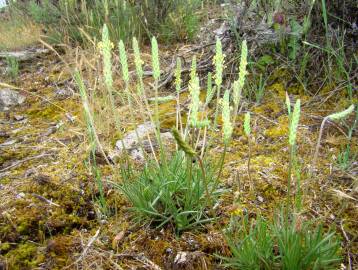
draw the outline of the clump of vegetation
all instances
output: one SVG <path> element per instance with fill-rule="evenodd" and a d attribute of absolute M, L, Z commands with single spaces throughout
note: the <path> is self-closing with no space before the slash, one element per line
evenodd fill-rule
<path fill-rule="evenodd" d="M 42 24 L 48 28 L 50 41 L 55 42 L 67 41 L 91 44 L 92 39 L 100 40 L 101 34 L 101 29 L 103 24 L 107 24 L 110 36 L 112 40 L 122 40 L 127 43 L 134 37 L 149 40 L 154 33 L 160 40 L 165 42 L 174 41 L 192 40 L 194 38 L 199 26 L 199 17 L 196 12 L 202 5 L 203 0 L 181 0 L 159 1 L 155 0 L 147 1 L 141 1 L 119 0 L 111 1 L 99 0 L 83 2 L 77 1 L 60 0 L 56 4 L 49 0 L 42 0 L 40 1 L 30 1 L 25 4 L 18 3 L 14 4 L 18 9 L 25 12 L 38 23 Z"/>
<path fill-rule="evenodd" d="M 214 219 L 208 212 L 213 206 L 221 192 L 219 188 L 214 174 L 206 167 L 203 171 L 197 163 L 193 163 L 191 159 L 186 157 L 179 152 L 166 161 L 159 165 L 155 163 L 147 164 L 144 170 L 138 174 L 138 173 L 131 171 L 123 175 L 123 183 L 119 187 L 123 192 L 127 199 L 131 202 L 134 213 L 134 219 L 150 223 L 155 227 L 159 228 L 169 224 L 173 225 L 176 231 L 179 232 L 193 228 L 210 221 Z"/>
<path fill-rule="evenodd" d="M 278 218 L 273 223 L 260 217 L 255 220 L 251 220 L 246 216 L 237 224 L 226 231 L 226 238 L 233 256 L 230 258 L 221 258 L 225 261 L 224 265 L 236 269 L 250 270 L 255 269 L 259 270 L 262 269 L 270 270 L 277 269 L 292 269 L 297 270 L 320 269 L 337 269 L 341 259 L 339 255 L 340 243 L 334 235 L 334 232 L 324 233 L 322 226 L 314 227 L 308 222 L 294 217 L 291 220 L 285 219 L 281 213 Z"/>
<path fill-rule="evenodd" d="M 293 213 L 301 210 L 300 177 L 297 177 L 297 191 L 295 208 L 291 205 L 292 198 L 291 185 L 292 172 L 295 167 L 296 159 L 296 142 L 297 132 L 300 115 L 300 100 L 296 101 L 293 111 L 291 113 L 291 104 L 287 95 L 286 104 L 290 120 L 289 129 L 289 146 L 290 150 L 287 187 L 287 202 L 286 211 L 279 214 L 277 220 L 273 223 L 262 218 L 250 222 L 247 216 L 241 220 L 242 225 L 238 227 L 234 219 L 226 232 L 227 241 L 233 256 L 230 258 L 223 258 L 227 265 L 235 269 L 265 269 L 269 270 L 274 269 L 336 269 L 341 259 L 338 253 L 340 246 L 340 242 L 336 239 L 334 232 L 324 233 L 321 225 L 317 226 L 313 226 L 299 215 Z M 247 130 L 245 134 L 250 134 Z M 300 173 L 296 171 L 296 176 Z"/>
<path fill-rule="evenodd" d="M 7 74 L 14 80 L 18 77 L 19 73 L 19 63 L 16 57 L 8 57 L 6 58 L 7 68 Z"/>
<path fill-rule="evenodd" d="M 184 128 L 180 122 L 182 117 L 178 109 L 176 126 L 181 128 L 173 128 L 173 134 L 179 149 L 170 155 L 170 150 L 164 147 L 161 137 L 159 113 L 159 100 L 158 85 L 161 71 L 157 41 L 153 37 L 152 42 L 152 62 L 154 85 L 154 114 L 149 106 L 147 100 L 143 98 L 148 90 L 144 87 L 142 77 L 142 63 L 136 40 L 133 41 L 135 56 L 138 91 L 140 97 L 130 92 L 128 88 L 130 77 L 124 43 L 119 41 L 120 62 L 122 69 L 122 77 L 125 84 L 124 92 L 118 95 L 120 103 L 126 102 L 131 109 L 134 101 L 139 101 L 138 107 L 146 111 L 142 116 L 148 115 L 150 120 L 155 127 L 155 135 L 159 148 L 159 158 L 152 147 L 153 162 L 147 158 L 144 170 L 138 173 L 131 166 L 126 152 L 122 167 L 122 183 L 117 185 L 131 203 L 137 219 L 149 221 L 159 227 L 169 224 L 174 225 L 176 231 L 179 232 L 209 221 L 214 218 L 212 210 L 219 194 L 223 192 L 218 185 L 224 162 L 226 150 L 222 154 L 217 172 L 213 168 L 209 169 L 207 165 L 208 157 L 201 159 L 207 146 L 205 142 L 197 151 L 197 143 L 201 137 L 205 140 L 207 129 L 211 128 L 210 121 L 200 106 L 200 84 L 196 69 L 196 59 L 193 58 L 190 74 L 189 90 L 190 96 L 190 113 L 186 116 L 189 120 Z M 115 114 L 117 101 L 114 100 L 113 91 L 112 58 L 112 48 L 106 24 L 103 29 L 101 48 L 103 59 L 103 78 L 109 98 L 112 110 Z M 230 96 L 227 89 L 222 101 L 223 141 L 226 149 L 231 139 L 233 128 L 233 122 L 230 107 Z M 76 79 L 80 87 L 82 99 L 85 110 L 88 128 L 94 152 L 100 147 L 86 96 L 86 91 L 80 75 L 76 72 Z M 243 86 L 246 73 L 245 64 L 243 64 L 240 71 L 240 78 L 234 87 L 234 104 L 237 112 L 240 99 L 240 90 Z M 215 78 L 219 89 L 224 59 L 221 49 L 221 43 L 218 39 L 217 46 L 216 59 L 222 59 L 215 62 L 216 68 Z M 181 75 L 180 61 L 178 62 L 176 74 L 177 89 L 180 89 Z M 209 85 L 206 100 L 208 105 L 213 95 L 213 91 Z M 244 63 L 246 63 L 247 48 L 245 46 L 242 55 Z M 117 118 L 114 125 L 120 131 L 122 125 Z M 102 185 L 100 180 L 97 184 L 101 190 Z M 100 201 L 104 203 L 104 198 L 101 194 Z M 122 146 L 126 151 L 126 147 L 122 140 Z M 131 117 L 134 117 L 134 112 L 130 111 Z M 220 108 L 215 108 L 217 113 Z"/>

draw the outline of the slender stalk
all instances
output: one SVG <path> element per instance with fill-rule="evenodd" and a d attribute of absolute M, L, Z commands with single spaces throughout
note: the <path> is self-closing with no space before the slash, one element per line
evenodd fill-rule
<path fill-rule="evenodd" d="M 249 145 L 248 149 L 249 147 L 248 157 L 248 161 L 247 165 L 248 169 L 248 176 L 250 184 L 251 189 L 252 189 L 252 185 L 251 170 L 250 171 L 251 167 L 251 143 L 250 136 L 248 136 L 248 147 Z"/>
<path fill-rule="evenodd" d="M 313 170 L 317 159 L 320 146 L 320 143 L 322 138 L 324 126 L 326 122 L 329 118 L 328 116 L 323 119 L 323 120 L 320 127 L 319 135 L 315 149 L 315 151 L 312 162 L 311 167 L 311 173 Z"/>
<path fill-rule="evenodd" d="M 289 145 L 289 164 L 287 180 L 287 211 L 289 212 L 291 205 L 291 184 L 292 170 L 294 155 L 294 146 Z"/>
<path fill-rule="evenodd" d="M 222 155 L 221 158 L 219 165 L 219 169 L 216 182 L 218 182 L 221 176 L 223 169 L 223 167 L 224 163 L 227 150 L 227 144 L 224 144 L 224 150 Z"/>
<path fill-rule="evenodd" d="M 206 174 L 202 159 L 198 156 L 197 155 L 197 159 L 203 175 L 203 181 L 206 195 L 207 199 L 209 205 L 212 205 L 212 201 L 210 196 L 209 189 L 206 177 Z M 210 209 L 210 210 L 213 214 L 212 210 L 214 209 Z"/>
<path fill-rule="evenodd" d="M 201 151 L 200 158 L 203 159 L 206 147 L 205 149 L 205 147 L 207 139 L 207 133 L 208 129 L 206 126 L 204 129 L 203 142 Z"/>

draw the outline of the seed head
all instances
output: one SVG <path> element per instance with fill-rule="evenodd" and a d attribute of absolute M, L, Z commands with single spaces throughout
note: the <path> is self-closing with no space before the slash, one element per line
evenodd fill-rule
<path fill-rule="evenodd" d="M 153 37 L 151 41 L 152 51 L 152 62 L 153 72 L 153 76 L 155 80 L 159 80 L 160 76 L 160 69 L 159 54 L 158 45 L 157 41 L 155 37 Z"/>
<path fill-rule="evenodd" d="M 214 57 L 215 75 L 215 82 L 218 87 L 220 87 L 222 83 L 223 70 L 224 64 L 224 56 L 222 50 L 222 44 L 219 38 L 216 41 L 216 54 Z"/>
<path fill-rule="evenodd" d="M 235 82 L 234 80 L 233 87 L 233 102 L 235 107 L 238 107 L 239 104 L 241 99 L 242 88 L 241 88 L 238 80 L 236 80 Z"/>
<path fill-rule="evenodd" d="M 241 90 L 244 86 L 245 80 L 245 78 L 247 74 L 246 65 L 247 67 L 247 58 L 248 52 L 247 43 L 245 39 L 242 43 L 241 51 L 241 55 L 239 71 L 239 86 Z"/>
<path fill-rule="evenodd" d="M 190 104 L 191 112 L 190 116 L 191 120 L 191 125 L 197 128 L 198 120 L 199 122 L 198 115 L 200 100 L 200 88 L 199 79 L 198 77 L 194 77 L 189 86 L 189 90 L 191 98 L 191 106 Z"/>
<path fill-rule="evenodd" d="M 134 59 L 136 70 L 137 75 L 139 79 L 142 79 L 143 77 L 143 70 L 142 68 L 143 62 L 141 58 L 140 52 L 137 39 L 134 36 L 133 39 L 133 47 L 134 55 L 135 59 Z"/>
<path fill-rule="evenodd" d="M 102 33 L 102 42 L 101 46 L 103 59 L 103 74 L 105 83 L 108 88 L 111 89 L 113 85 L 112 71 L 111 54 L 112 47 L 111 44 L 109 37 L 108 26 L 104 25 Z"/>
<path fill-rule="evenodd" d="M 333 121 L 336 121 L 342 119 L 346 117 L 351 113 L 354 111 L 354 107 L 353 103 L 350 107 L 343 111 L 329 115 L 328 118 Z"/>
<path fill-rule="evenodd" d="M 191 69 L 190 76 L 190 81 L 193 81 L 196 76 L 197 78 L 197 65 L 196 56 L 194 55 L 192 59 Z"/>
<path fill-rule="evenodd" d="M 289 131 L 289 144 L 292 146 L 294 146 L 296 142 L 297 133 L 298 125 L 300 117 L 300 99 L 298 99 L 295 104 L 294 107 L 290 124 Z"/>
<path fill-rule="evenodd" d="M 198 156 L 197 155 L 197 154 L 193 148 L 186 142 L 185 141 L 179 132 L 174 126 L 171 131 L 172 131 L 173 136 L 177 143 L 180 149 L 181 149 L 188 155 L 192 157 Z"/>
<path fill-rule="evenodd" d="M 182 73 L 181 66 L 181 60 L 178 56 L 177 60 L 177 64 L 175 72 L 175 84 L 177 93 L 179 94 L 181 89 L 181 71 Z"/>
<path fill-rule="evenodd" d="M 224 143 L 227 144 L 229 143 L 232 135 L 233 129 L 233 128 L 230 117 L 230 97 L 229 90 L 226 90 L 224 94 L 222 106 L 222 110 L 223 130 L 223 135 Z"/>
<path fill-rule="evenodd" d="M 128 64 L 127 57 L 125 49 L 125 46 L 122 40 L 119 43 L 119 47 L 120 61 L 122 68 L 122 75 L 124 80 L 128 85 L 129 81 L 129 75 Z"/>
<path fill-rule="evenodd" d="M 208 105 L 211 101 L 214 96 L 215 92 L 215 88 L 212 87 L 212 73 L 210 72 L 208 73 L 207 86 L 207 90 L 205 104 Z"/>

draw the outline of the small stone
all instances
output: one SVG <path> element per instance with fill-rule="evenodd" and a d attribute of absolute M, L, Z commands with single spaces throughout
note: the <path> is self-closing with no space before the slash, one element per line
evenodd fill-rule
<path fill-rule="evenodd" d="M 11 145 L 17 142 L 17 140 L 15 139 L 11 140 L 9 140 L 1 144 L 0 143 L 0 147 L 3 147 Z"/>
<path fill-rule="evenodd" d="M 19 198 L 17 199 L 24 198 L 26 196 L 25 193 L 21 192 L 22 193 L 18 193 L 16 197 Z"/>
<path fill-rule="evenodd" d="M 0 59 L 5 59 L 9 57 L 11 57 L 15 58 L 19 61 L 28 61 L 33 59 L 41 55 L 48 53 L 49 51 L 48 49 L 30 48 L 32 49 L 27 49 L 22 51 L 6 52 L 0 52 Z"/>
<path fill-rule="evenodd" d="M 115 250 L 122 241 L 124 239 L 125 235 L 125 231 L 122 231 L 116 235 L 113 239 L 112 244 L 112 248 Z"/>
<path fill-rule="evenodd" d="M 16 91 L 12 90 L 8 88 L 3 88 L 5 89 L 0 89 L 0 111 L 9 111 L 10 109 L 10 107 L 22 104 L 25 101 L 26 97 L 20 94 Z"/>
<path fill-rule="evenodd" d="M 66 114 L 65 112 L 65 115 L 69 122 L 71 122 L 73 124 L 75 122 L 76 116 L 74 116 L 71 114 L 67 112 Z"/>
<path fill-rule="evenodd" d="M 11 136 L 6 132 L 4 131 L 0 131 L 0 138 L 8 138 Z"/>
<path fill-rule="evenodd" d="M 179 265 L 186 264 L 187 260 L 187 257 L 188 253 L 186 252 L 178 252 L 174 260 L 174 264 L 177 265 Z"/>
<path fill-rule="evenodd" d="M 19 121 L 26 119 L 25 118 L 25 116 L 23 115 L 15 115 L 13 116 L 14 120 Z"/>
<path fill-rule="evenodd" d="M 46 175 L 40 174 L 33 178 L 34 181 L 41 185 L 49 184 L 51 182 L 51 178 L 50 177 Z"/>
<path fill-rule="evenodd" d="M 261 203 L 263 203 L 264 202 L 264 198 L 260 196 L 257 196 L 257 200 Z"/>
<path fill-rule="evenodd" d="M 33 168 L 31 168 L 25 171 L 27 172 L 24 173 L 24 177 L 27 178 L 32 175 L 36 174 L 36 170 Z"/>
<path fill-rule="evenodd" d="M 65 99 L 72 96 L 73 94 L 73 93 L 70 89 L 66 88 L 58 88 L 57 90 L 56 88 L 55 95 L 56 97 L 61 100 Z"/>
<path fill-rule="evenodd" d="M 156 147 L 159 145 L 155 140 L 155 136 L 153 135 L 155 132 L 155 126 L 150 122 L 146 122 L 137 126 L 136 130 L 131 131 L 127 133 L 123 139 L 116 142 L 116 152 L 111 154 L 111 159 L 115 161 L 115 156 L 120 156 L 125 148 L 129 153 L 132 159 L 139 162 L 144 162 L 144 154 L 141 148 L 140 143 L 141 142 L 145 152 L 149 153 L 152 151 L 151 146 Z M 169 142 L 174 139 L 170 132 L 165 132 L 160 134 L 161 139 L 165 143 Z M 150 135 L 151 140 L 148 139 L 148 135 Z"/>

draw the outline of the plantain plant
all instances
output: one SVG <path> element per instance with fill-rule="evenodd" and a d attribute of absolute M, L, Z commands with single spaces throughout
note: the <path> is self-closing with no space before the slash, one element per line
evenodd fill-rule
<path fill-rule="evenodd" d="M 232 257 L 220 257 L 223 261 L 225 266 L 240 270 L 265 269 L 269 270 L 273 269 L 296 270 L 323 269 L 336 269 L 343 258 L 339 257 L 340 243 L 335 236 L 335 232 L 323 232 L 322 225 L 314 226 L 308 222 L 303 220 L 299 215 L 292 215 L 291 200 L 291 185 L 292 169 L 296 156 L 296 142 L 298 126 L 300 115 L 300 99 L 296 101 L 293 111 L 291 111 L 291 104 L 288 95 L 286 95 L 286 103 L 289 116 L 289 136 L 288 140 L 290 153 L 288 174 L 287 211 L 286 213 L 280 212 L 274 222 L 259 217 L 255 220 L 250 220 L 247 215 L 242 218 L 239 224 L 231 222 L 231 225 L 225 232 L 227 242 L 232 253 Z M 247 116 L 245 121 L 247 130 L 249 121 Z M 332 115 L 335 120 L 342 115 Z M 298 180 L 297 184 L 298 190 L 300 185 Z M 299 207 L 302 202 L 296 202 Z M 246 130 L 245 134 L 250 134 Z"/>
<path fill-rule="evenodd" d="M 232 116 L 231 101 L 236 109 L 234 114 L 237 114 L 246 71 L 241 69 L 240 78 L 234 85 L 234 100 L 230 101 L 230 90 L 226 90 L 220 107 L 220 96 L 217 97 L 214 119 L 214 124 L 218 117 L 218 113 L 222 107 L 222 131 L 224 147 L 224 151 L 219 161 L 219 167 L 216 171 L 214 166 L 210 166 L 208 155 L 203 156 L 208 145 L 207 140 L 207 132 L 211 125 L 210 116 L 206 111 L 216 92 L 221 88 L 222 80 L 223 58 L 221 46 L 221 42 L 217 40 L 217 49 L 215 81 L 215 87 L 212 87 L 212 77 L 209 73 L 207 84 L 207 92 L 204 105 L 200 98 L 200 80 L 197 74 L 196 57 L 193 58 L 190 72 L 189 89 L 189 95 L 190 103 L 185 128 L 182 119 L 183 115 L 180 106 L 180 93 L 182 85 L 181 73 L 181 63 L 178 59 L 175 74 L 175 83 L 177 102 L 176 123 L 172 130 L 172 133 L 177 145 L 176 151 L 170 155 L 171 150 L 164 146 L 160 132 L 159 103 L 159 90 L 160 70 L 159 51 L 157 41 L 153 37 L 152 42 L 152 56 L 154 104 L 154 115 L 146 99 L 147 90 L 143 82 L 142 62 L 137 44 L 134 39 L 134 54 L 137 77 L 137 94 L 141 96 L 134 99 L 140 102 L 139 106 L 145 109 L 150 121 L 155 125 L 155 132 L 159 147 L 159 159 L 155 162 L 147 160 L 143 170 L 126 169 L 122 170 L 122 183 L 117 186 L 131 203 L 135 218 L 139 220 L 149 222 L 158 227 L 171 224 L 177 233 L 210 221 L 215 218 L 214 204 L 223 190 L 219 186 L 219 180 L 221 175 L 227 147 L 231 141 L 235 116 Z M 119 46 L 123 80 L 127 86 L 129 82 L 124 45 L 120 41 Z M 135 94 L 125 90 L 127 96 Z M 202 139 L 203 143 L 199 148 L 199 143 Z M 129 99 L 127 103 L 131 104 Z"/>

